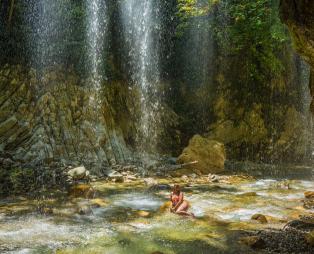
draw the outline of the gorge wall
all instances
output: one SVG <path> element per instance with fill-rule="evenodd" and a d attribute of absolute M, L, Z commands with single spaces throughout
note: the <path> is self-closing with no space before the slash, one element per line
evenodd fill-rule
<path fill-rule="evenodd" d="M 294 45 L 296 49 L 312 67 L 311 74 L 310 86 L 312 97 L 314 96 L 314 32 L 314 14 L 313 16 L 314 8 L 314 2 L 310 0 L 281 0 L 280 4 L 281 10 L 281 16 L 284 23 L 286 23 L 292 35 Z M 314 112 L 314 105 L 312 101 L 311 107 L 311 111 Z"/>

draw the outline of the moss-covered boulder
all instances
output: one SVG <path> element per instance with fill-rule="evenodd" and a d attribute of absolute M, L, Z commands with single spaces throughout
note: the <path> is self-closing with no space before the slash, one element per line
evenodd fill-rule
<path fill-rule="evenodd" d="M 217 141 L 208 139 L 203 137 L 199 135 L 195 135 L 189 142 L 189 145 L 184 149 L 182 153 L 178 158 L 177 162 L 181 164 L 197 161 L 198 163 L 192 165 L 187 168 L 190 172 L 194 172 L 199 174 L 218 173 L 224 171 L 224 165 L 226 158 L 226 154 L 225 149 L 223 144 Z"/>

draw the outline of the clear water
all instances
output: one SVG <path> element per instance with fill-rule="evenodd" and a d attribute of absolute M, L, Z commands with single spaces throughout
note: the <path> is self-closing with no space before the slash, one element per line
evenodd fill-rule
<path fill-rule="evenodd" d="M 295 219 L 299 215 L 314 212 L 302 209 L 302 202 L 303 192 L 314 188 L 314 182 L 308 181 L 294 181 L 290 184 L 291 189 L 277 188 L 276 181 L 270 180 L 249 181 L 231 184 L 193 184 L 184 190 L 185 196 L 191 205 L 191 210 L 197 218 L 184 218 L 171 214 L 166 210 L 161 212 L 160 208 L 168 199 L 169 193 L 165 191 L 154 193 L 147 192 L 146 187 L 140 182 L 129 184 L 120 184 L 98 183 L 94 186 L 98 191 L 99 198 L 105 202 L 104 207 L 96 208 L 90 205 L 92 201 L 83 199 L 72 199 L 53 203 L 54 215 L 40 215 L 36 210 L 36 202 L 29 200 L 4 200 L 0 207 L 0 253 L 113 253 L 117 254 L 130 253 L 152 253 L 158 251 L 165 253 L 250 253 L 250 250 L 238 243 L 239 231 L 247 229 L 257 229 L 265 227 L 282 227 L 285 223 L 279 220 Z M 250 220 L 251 216 L 257 213 L 261 213 L 271 218 L 266 226 Z M 79 215 L 75 209 L 79 206 L 92 207 L 86 215 Z M 150 213 L 144 216 L 140 215 L 142 211 Z M 249 192 L 255 192 L 255 195 L 244 195 Z"/>

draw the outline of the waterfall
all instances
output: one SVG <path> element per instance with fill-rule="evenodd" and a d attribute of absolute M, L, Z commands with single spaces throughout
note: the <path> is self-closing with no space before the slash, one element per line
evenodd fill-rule
<path fill-rule="evenodd" d="M 141 1 L 135 0 L 124 0 L 121 4 L 121 17 L 122 19 L 125 44 L 127 48 L 130 64 L 129 68 L 133 83 L 140 89 L 141 113 L 141 118 L 139 122 L 139 130 L 137 138 L 138 148 L 143 151 L 147 151 L 154 152 L 156 145 L 159 125 L 158 114 L 160 110 L 160 101 L 158 97 L 158 85 L 160 81 L 159 44 L 158 31 L 160 28 L 160 21 L 158 17 L 159 12 L 158 3 L 152 0 L 145 0 Z"/>
<path fill-rule="evenodd" d="M 36 1 L 31 0 L 28 5 L 28 12 L 26 16 L 26 21 L 30 26 L 31 30 L 27 38 L 29 54 L 30 54 L 30 62 L 31 66 L 38 70 L 42 70 L 46 67 L 62 63 L 64 63 L 66 48 L 61 42 L 67 41 L 70 35 L 70 27 L 65 24 L 63 17 L 64 12 L 67 12 L 69 8 L 69 4 L 61 1 L 40 0 Z"/>
<path fill-rule="evenodd" d="M 104 63 L 103 59 L 105 58 L 104 53 L 104 48 L 106 45 L 105 41 L 106 41 L 105 35 L 106 35 L 108 29 L 107 10 L 105 3 L 105 1 L 99 0 L 86 0 L 87 18 L 87 50 L 89 65 L 89 71 L 91 79 L 92 87 L 98 91 L 101 87 L 101 82 L 105 79 L 104 68 Z"/>

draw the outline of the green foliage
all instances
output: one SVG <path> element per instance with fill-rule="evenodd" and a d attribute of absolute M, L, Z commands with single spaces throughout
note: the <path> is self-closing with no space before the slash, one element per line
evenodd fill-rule
<path fill-rule="evenodd" d="M 20 168 L 1 168 L 0 171 L 0 196 L 10 194 L 20 194 L 24 193 L 25 194 L 30 191 L 34 191 L 39 186 L 36 186 L 36 178 L 35 171 L 34 169 Z"/>
<path fill-rule="evenodd" d="M 11 170 L 10 175 L 10 180 L 12 187 L 14 193 L 21 193 L 21 191 L 26 192 L 36 189 L 35 188 L 34 184 L 35 180 L 34 169 L 27 169 L 15 168 Z"/>
<path fill-rule="evenodd" d="M 288 37 L 284 27 L 279 20 L 278 0 L 260 0 L 256 1 L 244 0 L 233 0 L 227 2 L 226 8 L 228 12 L 228 20 L 227 25 L 219 26 L 215 29 L 223 29 L 223 32 L 217 33 L 217 37 L 222 47 L 231 54 L 244 54 L 245 58 L 249 61 L 248 68 L 251 77 L 260 78 L 257 72 L 259 72 L 261 67 L 263 71 L 267 70 L 270 75 L 276 75 L 281 73 L 282 67 L 279 59 L 278 58 L 278 53 L 287 41 Z"/>

